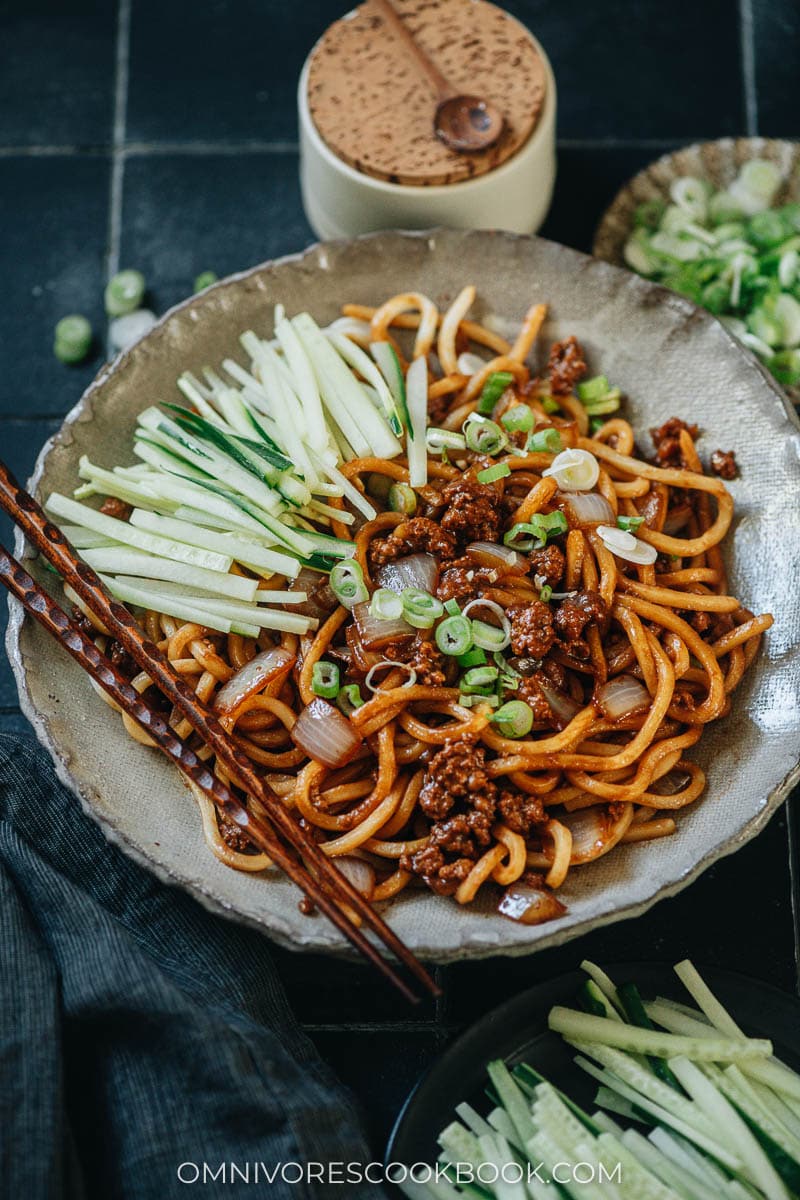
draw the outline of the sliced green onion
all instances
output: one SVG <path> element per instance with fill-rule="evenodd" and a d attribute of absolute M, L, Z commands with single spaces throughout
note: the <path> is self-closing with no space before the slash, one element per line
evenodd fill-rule
<path fill-rule="evenodd" d="M 504 649 L 509 643 L 510 638 L 508 633 L 505 629 L 494 626 L 475 618 L 472 622 L 472 640 L 475 645 L 487 650 L 496 651 Z"/>
<path fill-rule="evenodd" d="M 116 317 L 132 312 L 140 307 L 145 291 L 145 278 L 139 270 L 123 270 L 114 275 L 105 288 L 104 298 L 106 311 L 109 316 Z"/>
<path fill-rule="evenodd" d="M 587 401 L 599 399 L 610 391 L 608 379 L 605 375 L 600 375 L 582 382 L 577 385 L 577 396 L 582 401 Z"/>
<path fill-rule="evenodd" d="M 533 428 L 534 420 L 534 415 L 531 409 L 527 405 L 521 404 L 513 407 L 506 412 L 501 418 L 501 424 L 510 432 L 528 432 Z"/>
<path fill-rule="evenodd" d="M 464 668 L 470 668 L 483 665 L 487 662 L 486 654 L 484 650 L 479 647 L 474 647 L 465 653 L 458 656 L 457 659 L 458 665 Z"/>
<path fill-rule="evenodd" d="M 621 392 L 619 388 L 615 388 L 609 390 L 604 396 L 598 399 L 584 402 L 584 408 L 589 415 L 606 415 L 619 409 L 621 401 Z"/>
<path fill-rule="evenodd" d="M 456 451 L 466 449 L 466 440 L 462 433 L 437 427 L 428 427 L 426 434 L 426 442 L 429 452 L 434 454 L 448 449 Z"/>
<path fill-rule="evenodd" d="M 502 705 L 492 717 L 492 722 L 498 726 L 502 735 L 508 738 L 520 738 L 526 736 L 531 730 L 533 723 L 533 713 L 529 705 L 519 700 L 513 700 Z"/>
<path fill-rule="evenodd" d="M 436 628 L 435 638 L 438 648 L 446 655 L 456 657 L 464 655 L 469 651 L 473 644 L 472 629 L 472 623 L 462 615 L 446 617 Z"/>
<path fill-rule="evenodd" d="M 494 694 L 487 694 L 489 695 L 460 693 L 458 700 L 459 705 L 470 708 L 485 704 L 492 708 L 496 708 L 499 704 L 499 698 Z"/>
<path fill-rule="evenodd" d="M 359 686 L 354 683 L 343 686 L 336 697 L 336 701 L 337 705 L 344 715 L 349 717 L 355 710 L 361 707 L 364 703 Z"/>
<path fill-rule="evenodd" d="M 444 602 L 444 610 L 450 615 L 461 615 L 461 608 L 458 602 L 454 597 Z"/>
<path fill-rule="evenodd" d="M 480 414 L 490 414 L 500 397 L 513 381 L 514 377 L 510 372 L 494 372 L 488 378 L 484 385 L 478 401 L 477 410 Z"/>
<path fill-rule="evenodd" d="M 389 493 L 393 484 L 390 476 L 384 474 L 372 472 L 368 475 L 366 481 L 366 490 L 369 496 L 378 501 L 385 504 L 388 503 L 388 499 Z"/>
<path fill-rule="evenodd" d="M 597 434 L 602 428 L 605 423 L 603 419 L 599 417 L 593 417 L 590 421 L 590 434 L 593 436 Z"/>
<path fill-rule="evenodd" d="M 315 695 L 328 699 L 334 698 L 338 695 L 340 683 L 340 673 L 339 668 L 336 664 L 322 660 L 314 664 L 312 672 L 311 688 Z"/>
<path fill-rule="evenodd" d="M 465 421 L 463 426 L 467 447 L 474 452 L 492 456 L 501 452 L 508 444 L 508 437 L 504 430 L 494 422 L 474 413 Z"/>
<path fill-rule="evenodd" d="M 644 517 L 618 516 L 616 523 L 618 528 L 627 532 L 635 533 L 644 522 Z"/>
<path fill-rule="evenodd" d="M 526 448 L 530 453 L 557 453 L 562 450 L 563 444 L 560 432 L 551 426 L 534 433 L 529 437 Z"/>
<path fill-rule="evenodd" d="M 560 409 L 560 404 L 551 396 L 543 396 L 540 401 L 544 412 L 548 414 L 552 414 L 558 412 Z"/>
<path fill-rule="evenodd" d="M 372 595 L 369 611 L 371 615 L 378 620 L 391 621 L 399 619 L 403 614 L 403 601 L 400 594 L 385 588 L 378 588 Z"/>
<path fill-rule="evenodd" d="M 416 511 L 417 503 L 417 497 L 415 491 L 406 483 L 393 483 L 389 490 L 388 497 L 388 505 L 390 510 L 408 515 L 412 515 Z"/>
<path fill-rule="evenodd" d="M 461 680 L 461 687 L 464 692 L 477 692 L 483 689 L 491 690 L 499 675 L 498 667 L 489 666 L 478 666 L 466 671 Z"/>
<path fill-rule="evenodd" d="M 539 599 L 545 603 L 549 602 L 552 596 L 552 587 L 546 583 L 540 590 Z"/>
<path fill-rule="evenodd" d="M 511 474 L 511 469 L 508 463 L 500 463 L 479 471 L 476 476 L 478 482 L 486 484 L 494 482 Z"/>
<path fill-rule="evenodd" d="M 772 373 L 778 381 L 785 386 L 795 386 L 800 384 L 800 351 L 793 348 L 781 351 L 768 360 L 768 365 Z"/>
<path fill-rule="evenodd" d="M 214 272 L 209 270 L 200 273 L 195 278 L 193 287 L 195 293 L 202 291 L 209 287 L 214 283 L 218 281 L 218 275 Z"/>
<path fill-rule="evenodd" d="M 92 341 L 92 329 L 88 320 L 80 314 L 72 314 L 63 318 L 56 324 L 54 332 L 54 354 L 62 362 L 66 364 L 74 364 L 83 361 L 87 356 L 90 350 Z"/>
<path fill-rule="evenodd" d="M 529 522 L 515 524 L 504 536 L 503 540 L 505 545 L 524 553 L 532 549 L 541 549 L 546 543 L 549 537 L 555 537 L 567 532 L 568 524 L 566 518 L 562 512 L 556 511 L 549 514 L 538 513 L 533 515 Z"/>
<path fill-rule="evenodd" d="M 347 609 L 351 609 L 357 604 L 366 602 L 370 598 L 360 565 L 356 560 L 349 559 L 335 563 L 330 573 L 329 582 L 331 589 L 339 602 Z"/>
<path fill-rule="evenodd" d="M 404 618 L 412 627 L 426 629 L 432 627 L 435 621 L 443 615 L 444 607 L 441 601 L 424 590 L 415 588 L 405 588 L 401 594 Z"/>

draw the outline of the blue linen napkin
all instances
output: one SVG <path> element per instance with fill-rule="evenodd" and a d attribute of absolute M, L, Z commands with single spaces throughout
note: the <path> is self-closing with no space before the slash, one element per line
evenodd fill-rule
<path fill-rule="evenodd" d="M 344 1186 L 298 1177 L 296 1164 L 369 1163 L 370 1156 L 352 1101 L 322 1061 L 289 1012 L 266 937 L 211 914 L 182 891 L 161 884 L 110 843 L 56 779 L 49 758 L 31 741 L 0 736 L 0 1196 L 37 1200 L 166 1199 L 175 1196 L 268 1196 L 273 1200 L 350 1195 L 377 1200 L 385 1193 L 368 1182 Z"/>

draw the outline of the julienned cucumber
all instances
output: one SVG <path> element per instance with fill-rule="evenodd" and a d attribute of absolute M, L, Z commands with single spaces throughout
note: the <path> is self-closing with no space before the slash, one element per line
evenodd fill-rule
<path fill-rule="evenodd" d="M 549 1027 L 568 1039 L 601 1043 L 634 1053 L 668 1058 L 680 1055 L 695 1061 L 719 1061 L 728 1062 L 754 1058 L 768 1058 L 772 1053 L 772 1043 L 764 1039 L 748 1039 L 738 1042 L 729 1039 L 712 1037 L 707 1039 L 680 1037 L 655 1030 L 642 1029 L 556 1005 L 549 1015 Z"/>
<path fill-rule="evenodd" d="M 413 438 L 407 402 L 406 384 L 399 358 L 393 346 L 388 342 L 375 342 L 370 345 L 370 350 L 391 392 L 393 398 L 402 417 L 402 423 Z"/>

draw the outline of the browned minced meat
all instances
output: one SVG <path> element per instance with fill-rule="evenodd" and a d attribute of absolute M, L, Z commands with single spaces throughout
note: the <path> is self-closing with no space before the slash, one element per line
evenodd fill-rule
<path fill-rule="evenodd" d="M 404 556 L 422 552 L 436 555 L 444 559 L 450 559 L 455 555 L 456 540 L 452 533 L 440 527 L 436 522 L 424 517 L 415 517 L 398 525 L 389 537 L 384 539 L 373 539 L 369 548 L 370 565 L 379 566 Z"/>
<path fill-rule="evenodd" d="M 524 837 L 529 836 L 532 826 L 543 823 L 547 819 L 541 798 L 520 792 L 502 791 L 497 806 L 499 814 L 505 824 L 511 831 L 519 834 Z"/>
<path fill-rule="evenodd" d="M 456 536 L 462 545 L 475 541 L 497 541 L 499 537 L 501 514 L 499 503 L 500 495 L 496 488 L 468 477 L 461 477 L 449 482 L 442 491 L 442 500 L 446 507 L 441 517 L 441 528 Z"/>
<path fill-rule="evenodd" d="M 565 679 L 563 671 L 558 664 L 547 661 L 543 664 L 542 669 L 521 678 L 514 697 L 527 702 L 533 713 L 535 723 L 546 723 L 560 728 L 561 723 L 556 718 L 542 689 L 542 685 L 560 691 L 564 691 Z M 560 678 L 554 674 L 558 670 Z"/>
<path fill-rule="evenodd" d="M 576 658 L 586 658 L 589 654 L 589 648 L 583 638 L 585 627 L 595 624 L 602 634 L 607 630 L 610 617 L 608 607 L 599 593 L 588 590 L 576 592 L 574 596 L 566 598 L 557 608 L 554 619 L 554 623 L 559 636 L 566 644 L 567 652 Z"/>
<path fill-rule="evenodd" d="M 444 602 L 453 598 L 460 601 L 477 597 L 482 589 L 498 582 L 499 574 L 497 568 L 477 566 L 469 557 L 462 557 L 448 564 L 441 574 L 436 591 L 437 597 Z"/>
<path fill-rule="evenodd" d="M 447 741 L 439 752 L 431 759 L 419 800 L 420 806 L 427 816 L 435 820 L 440 820 L 447 816 L 459 800 L 466 800 L 473 804 L 478 797 L 485 796 L 494 799 L 494 786 L 485 770 L 485 749 L 477 744 L 474 736 Z"/>
<path fill-rule="evenodd" d="M 133 510 L 131 505 L 115 497 L 108 497 L 104 499 L 99 511 L 102 513 L 124 521 L 128 521 Z"/>
<path fill-rule="evenodd" d="M 125 677 L 131 678 L 138 673 L 139 668 L 135 661 L 127 652 L 120 642 L 112 640 L 107 647 L 106 653 L 112 662 Z"/>
<path fill-rule="evenodd" d="M 529 555 L 530 567 L 530 575 L 535 578 L 537 576 L 543 577 L 545 581 L 551 588 L 555 588 L 562 578 L 565 570 L 566 562 L 564 554 L 558 546 L 550 544 L 539 550 L 534 551 Z"/>
<path fill-rule="evenodd" d="M 680 432 L 684 430 L 689 433 L 693 441 L 697 439 L 699 432 L 699 427 L 693 424 L 689 424 L 676 417 L 672 417 L 659 427 L 650 429 L 650 434 L 655 447 L 654 461 L 659 467 L 682 468 L 685 464 L 681 451 L 679 437 Z"/>
<path fill-rule="evenodd" d="M 712 454 L 710 458 L 710 466 L 712 473 L 726 480 L 732 480 L 738 475 L 738 468 L 735 457 L 735 452 L 731 451 L 727 452 L 717 449 Z"/>
<path fill-rule="evenodd" d="M 233 850 L 241 853 L 252 849 L 252 844 L 234 821 L 223 812 L 217 811 L 217 819 L 220 833 L 225 843 Z"/>
<path fill-rule="evenodd" d="M 538 659 L 543 658 L 552 647 L 556 639 L 556 633 L 553 626 L 553 616 L 548 604 L 537 600 L 529 604 L 511 607 L 506 614 L 511 621 L 511 647 L 514 654 L 528 656 Z"/>
<path fill-rule="evenodd" d="M 548 366 L 550 391 L 552 395 L 568 395 L 586 372 L 586 364 L 581 346 L 573 335 L 563 341 L 554 343 L 550 351 Z"/>
<path fill-rule="evenodd" d="M 416 671 L 416 680 L 419 684 L 436 687 L 444 685 L 446 679 L 444 669 L 444 656 L 434 642 L 417 637 L 412 644 L 411 654 L 407 660 L 409 665 Z"/>

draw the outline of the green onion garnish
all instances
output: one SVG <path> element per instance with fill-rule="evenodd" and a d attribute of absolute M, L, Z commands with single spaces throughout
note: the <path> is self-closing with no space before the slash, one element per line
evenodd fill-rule
<path fill-rule="evenodd" d="M 484 650 L 479 647 L 474 647 L 465 653 L 458 656 L 457 659 L 458 665 L 464 668 L 469 668 L 484 665 L 487 661 L 486 654 Z"/>
<path fill-rule="evenodd" d="M 590 421 L 590 434 L 593 436 L 600 431 L 605 423 L 601 417 L 593 417 Z"/>
<path fill-rule="evenodd" d="M 476 476 L 478 482 L 486 484 L 494 482 L 511 474 L 511 469 L 508 463 L 500 463 L 479 471 Z"/>
<path fill-rule="evenodd" d="M 378 588 L 373 594 L 370 603 L 370 615 L 378 620 L 387 621 L 397 620 L 403 616 L 403 601 L 401 595 L 386 588 Z"/>
<path fill-rule="evenodd" d="M 204 290 L 209 287 L 214 283 L 218 281 L 218 277 L 215 272 L 208 270 L 197 275 L 194 281 L 194 292 L 196 293 Z"/>
<path fill-rule="evenodd" d="M 451 598 L 444 602 L 444 610 L 450 615 L 461 615 L 461 608 L 458 602 L 455 598 Z"/>
<path fill-rule="evenodd" d="M 341 688 L 336 698 L 337 705 L 344 715 L 349 717 L 356 709 L 361 707 L 364 703 L 359 686 L 354 683 L 345 686 Z"/>
<path fill-rule="evenodd" d="M 551 396 L 541 397 L 541 405 L 544 412 L 550 415 L 559 411 L 560 407 L 559 403 Z"/>
<path fill-rule="evenodd" d="M 513 700 L 502 705 L 492 717 L 492 722 L 497 725 L 502 735 L 508 738 L 521 738 L 529 733 L 533 724 L 533 713 L 529 705 L 523 701 Z"/>
<path fill-rule="evenodd" d="M 609 390 L 608 378 L 604 375 L 600 375 L 582 382 L 577 385 L 577 396 L 582 401 L 587 401 L 602 398 Z"/>
<path fill-rule="evenodd" d="M 635 533 L 643 523 L 644 517 L 618 516 L 616 522 L 618 528 L 627 532 Z"/>
<path fill-rule="evenodd" d="M 472 413 L 463 426 L 467 446 L 471 451 L 494 457 L 508 445 L 508 437 L 504 430 L 494 422 Z"/>
<path fill-rule="evenodd" d="M 367 602 L 369 595 L 360 564 L 355 560 L 349 559 L 337 562 L 331 570 L 329 580 L 330 587 L 339 602 L 347 609 L 351 609 L 357 604 Z"/>
<path fill-rule="evenodd" d="M 539 599 L 545 603 L 549 602 L 552 596 L 552 587 L 546 583 L 540 590 Z"/>
<path fill-rule="evenodd" d="M 460 693 L 458 700 L 459 704 L 464 707 L 471 708 L 483 704 L 485 704 L 492 708 L 496 708 L 499 704 L 499 698 L 493 693 L 485 695 L 481 694 L 474 694 Z"/>
<path fill-rule="evenodd" d="M 426 443 L 428 451 L 433 454 L 450 450 L 457 451 L 466 449 L 466 442 L 463 433 L 432 426 L 429 426 L 426 432 Z"/>
<path fill-rule="evenodd" d="M 472 623 L 472 642 L 479 647 L 491 651 L 499 651 L 503 649 L 509 644 L 510 636 L 506 630 L 476 619 Z"/>
<path fill-rule="evenodd" d="M 406 483 L 393 483 L 388 494 L 388 505 L 390 510 L 408 515 L 412 515 L 416 511 L 417 503 L 417 497 L 415 491 Z"/>
<path fill-rule="evenodd" d="M 80 314 L 71 314 L 61 319 L 55 326 L 53 351 L 56 357 L 65 364 L 74 364 L 83 361 L 87 356 L 90 350 L 92 341 L 92 329 L 88 320 Z"/>
<path fill-rule="evenodd" d="M 472 632 L 472 623 L 462 615 L 455 615 L 446 618 L 436 627 L 435 640 L 438 647 L 445 655 L 456 657 L 466 655 L 473 643 Z"/>
<path fill-rule="evenodd" d="M 560 432 L 556 428 L 549 427 L 532 433 L 528 440 L 526 448 L 530 453 L 557 453 L 562 450 L 563 444 Z"/>
<path fill-rule="evenodd" d="M 404 619 L 412 626 L 424 629 L 431 628 L 436 620 L 442 616 L 444 609 L 442 601 L 421 589 L 413 588 L 405 588 L 401 595 Z"/>
<path fill-rule="evenodd" d="M 513 381 L 513 375 L 508 372 L 494 372 L 488 378 L 483 387 L 476 410 L 481 414 L 490 414 L 502 394 L 510 385 Z"/>
<path fill-rule="evenodd" d="M 513 407 L 506 412 L 500 419 L 504 428 L 510 432 L 528 432 L 533 428 L 534 420 L 534 415 L 531 409 L 526 405 L 520 404 Z"/>
<path fill-rule="evenodd" d="M 563 512 L 558 511 L 548 514 L 539 513 L 532 516 L 529 522 L 515 524 L 504 536 L 503 541 L 506 546 L 524 553 L 534 549 L 541 549 L 546 543 L 549 537 L 555 537 L 567 532 L 568 524 Z"/>
<path fill-rule="evenodd" d="M 104 293 L 105 307 L 107 314 L 112 317 L 120 316 L 132 312 L 140 307 L 145 291 L 145 278 L 139 270 L 123 270 L 114 275 L 107 285 Z"/>
<path fill-rule="evenodd" d="M 336 664 L 322 660 L 314 664 L 312 672 L 311 688 L 315 695 L 327 699 L 334 698 L 338 695 L 340 683 L 340 673 L 339 668 Z"/>
<path fill-rule="evenodd" d="M 499 675 L 498 667 L 489 666 L 478 666 L 467 671 L 461 679 L 461 690 L 468 692 L 478 692 L 482 689 L 491 690 Z"/>

